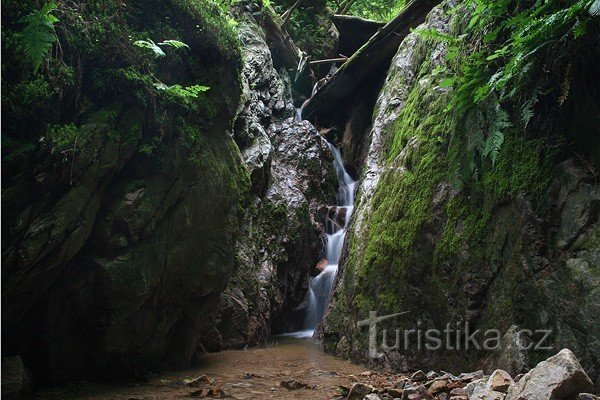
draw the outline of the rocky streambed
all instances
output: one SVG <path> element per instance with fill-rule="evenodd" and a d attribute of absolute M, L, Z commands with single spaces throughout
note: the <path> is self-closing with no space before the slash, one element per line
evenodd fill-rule
<path fill-rule="evenodd" d="M 395 374 L 371 371 L 323 352 L 318 343 L 313 340 L 282 338 L 266 347 L 243 350 L 231 350 L 210 354 L 192 369 L 118 384 L 98 384 L 81 382 L 39 392 L 34 395 L 34 399 L 82 399 L 149 400 L 188 398 L 277 399 L 402 400 L 532 400 L 564 399 L 591 400 L 599 398 L 587 392 L 594 392 L 593 384 L 571 351 L 565 349 L 539 364 L 527 373 L 513 376 L 502 370 L 496 370 L 489 374 L 479 371 L 454 374 L 442 371 L 418 371 L 407 374 Z"/>

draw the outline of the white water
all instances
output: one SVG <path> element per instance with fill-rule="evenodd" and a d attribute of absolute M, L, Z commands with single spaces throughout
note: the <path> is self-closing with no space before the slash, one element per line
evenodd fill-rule
<path fill-rule="evenodd" d="M 295 337 L 311 337 L 315 329 L 323 317 L 329 303 L 338 269 L 338 265 L 342 251 L 345 235 L 353 210 L 356 181 L 354 181 L 344 168 L 340 150 L 331 144 L 327 144 L 334 155 L 334 165 L 338 179 L 339 187 L 336 198 L 337 204 L 334 217 L 325 221 L 327 242 L 325 258 L 329 263 L 320 273 L 311 280 L 308 291 L 306 295 L 307 309 L 304 325 L 304 330 L 288 334 Z M 345 213 L 343 228 L 335 223 L 341 210 Z"/>

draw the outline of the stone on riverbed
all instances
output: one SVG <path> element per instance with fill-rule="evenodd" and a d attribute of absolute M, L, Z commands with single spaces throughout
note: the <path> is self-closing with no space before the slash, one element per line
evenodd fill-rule
<path fill-rule="evenodd" d="M 376 391 L 376 390 L 373 386 L 360 383 L 357 383 L 352 386 L 346 400 L 361 400 L 367 395 Z"/>
<path fill-rule="evenodd" d="M 520 399 L 535 400 L 555 400 L 569 398 L 576 398 L 579 393 L 586 392 L 592 392 L 594 389 L 594 385 L 581 366 L 574 354 L 569 349 L 563 349 L 557 354 L 540 363 L 534 368 L 522 377 L 520 381 L 509 388 L 506 400 L 516 400 Z"/>
<path fill-rule="evenodd" d="M 309 389 L 314 388 L 309 385 L 305 383 L 298 381 L 294 379 L 289 379 L 291 380 L 285 380 L 280 383 L 280 386 L 289 390 Z"/>

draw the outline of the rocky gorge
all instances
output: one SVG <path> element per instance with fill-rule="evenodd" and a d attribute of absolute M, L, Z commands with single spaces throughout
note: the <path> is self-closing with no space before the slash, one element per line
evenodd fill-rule
<path fill-rule="evenodd" d="M 134 391 L 116 389 L 116 398 L 230 397 L 234 398 L 461 399 L 594 399 L 600 385 L 598 316 L 600 312 L 600 187 L 596 178 L 600 151 L 600 90 L 597 79 L 599 23 L 589 1 L 573 12 L 586 31 L 544 54 L 518 96 L 503 98 L 494 92 L 461 118 L 449 110 L 458 89 L 446 80 L 461 73 L 453 52 L 466 59 L 474 49 L 457 48 L 457 36 L 484 46 L 472 29 L 473 3 L 456 1 L 424 2 L 423 17 L 409 18 L 392 59 L 361 57 L 380 45 L 365 34 L 338 71 L 308 61 L 339 57 L 340 45 L 352 20 L 332 15 L 325 1 L 311 0 L 300 6 L 288 28 L 273 7 L 292 4 L 246 1 L 233 2 L 225 12 L 217 3 L 203 0 L 170 0 L 166 2 L 57 2 L 56 49 L 33 74 L 21 52 L 23 19 L 38 3 L 3 4 L 3 13 L 2 228 L 2 394 L 8 398 L 27 397 L 31 389 L 81 380 L 142 379 Z M 369 355 L 369 330 L 359 324 L 371 314 L 404 314 L 381 324 L 380 330 L 442 329 L 452 323 L 501 332 L 501 349 L 493 351 L 386 349 L 377 358 Z M 304 368 L 278 356 L 279 335 L 306 329 L 309 285 L 333 261 L 336 267 L 329 305 L 315 335 L 326 351 L 365 368 L 311 355 L 329 366 L 322 369 L 301 357 L 307 346 L 289 353 L 311 366 Z M 37 391 L 35 398 L 111 398 L 105 386 L 82 393 Z M 346 235 L 339 261 L 325 258 L 330 226 Z M 352 204 L 335 207 L 340 165 L 352 184 Z M 523 330 L 550 332 L 545 350 L 532 350 Z M 270 366 L 245 363 L 244 353 L 283 363 Z M 169 371 L 193 367 L 196 375 L 158 378 Z M 345 74 L 354 69 L 367 71 L 351 85 Z M 357 20 L 377 34 L 387 30 L 372 21 Z M 222 369 L 198 369 L 208 358 Z M 500 145 L 484 142 L 502 130 Z M 218 363 L 220 353 L 232 359 L 230 366 Z M 343 93 L 343 101 L 327 99 L 331 92 Z M 497 153 L 492 161 L 473 151 Z M 551 62 L 553 51 L 567 53 Z M 310 112 L 297 111 L 304 102 Z M 184 45 L 167 45 L 172 38 Z"/>

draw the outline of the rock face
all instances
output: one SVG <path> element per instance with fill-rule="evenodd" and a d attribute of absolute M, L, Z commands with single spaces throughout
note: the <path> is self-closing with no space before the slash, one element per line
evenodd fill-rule
<path fill-rule="evenodd" d="M 265 343 L 271 332 L 278 333 L 302 328 L 303 310 L 299 306 L 307 289 L 308 279 L 321 255 L 325 204 L 333 203 L 337 183 L 333 166 L 333 158 L 325 140 L 307 120 L 300 122 L 286 116 L 295 115 L 288 88 L 287 72 L 274 69 L 270 50 L 263 34 L 253 16 L 241 4 L 239 33 L 244 47 L 245 63 L 243 71 L 244 103 L 237 117 L 234 138 L 242 150 L 242 154 L 252 178 L 251 196 L 242 226 L 243 233 L 237 246 L 236 271 L 227 290 L 222 297 L 221 316 L 214 348 L 238 347 Z"/>
<path fill-rule="evenodd" d="M 85 33 L 120 39 L 81 46 L 86 37 L 61 36 L 63 59 L 80 73 L 79 84 L 48 92 L 54 102 L 54 110 L 39 110 L 35 120 L 53 128 L 31 130 L 18 108 L 42 107 L 44 102 L 12 106 L 10 131 L 3 129 L 14 141 L 33 141 L 35 152 L 9 151 L 3 146 L 3 181 L 2 210 L 2 354 L 19 354 L 37 383 L 48 384 L 94 374 L 94 378 L 153 371 L 163 368 L 188 365 L 194 356 L 201 355 L 210 326 L 214 324 L 220 296 L 234 268 L 238 223 L 249 182 L 238 148 L 228 133 L 240 97 L 241 56 L 237 42 L 216 8 L 201 1 L 144 2 L 143 7 L 133 1 L 114 9 L 99 7 L 95 15 L 82 14 L 80 18 L 96 21 Z M 175 35 L 190 47 L 189 53 L 156 59 L 131 44 L 127 36 L 135 34 L 139 15 L 145 18 L 144 34 L 167 39 Z M 148 72 L 170 84 L 201 82 L 211 88 L 194 101 L 165 89 L 156 89 Z M 38 88 L 48 88 L 45 78 L 61 71 L 49 70 L 36 77 L 17 77 L 19 83 L 7 82 L 8 96 L 18 92 L 33 79 Z M 78 23 L 80 17 L 65 10 L 60 24 Z M 8 8 L 2 19 L 17 19 L 22 9 Z M 24 58 L 9 52 L 7 59 L 12 63 Z M 77 61 L 71 49 L 77 47 Z M 102 23 L 115 20 L 108 28 Z"/>
<path fill-rule="evenodd" d="M 28 397 L 31 393 L 32 385 L 30 373 L 25 367 L 20 356 L 12 356 L 2 358 L 2 374 L 1 393 L 3 398 L 7 400 L 17 400 Z"/>
<path fill-rule="evenodd" d="M 436 119 L 434 115 L 443 115 L 452 89 L 440 86 L 441 79 L 434 72 L 445 66 L 446 42 L 426 40 L 417 34 L 409 34 L 394 57 L 375 109 L 373 125 L 364 148 L 368 149 L 361 171 L 357 205 L 349 232 L 337 286 L 323 325 L 322 337 L 329 350 L 372 365 L 401 371 L 418 369 L 471 370 L 483 365 L 488 374 L 498 367 L 514 375 L 563 347 L 571 348 L 593 380 L 599 376 L 600 332 L 593 316 L 600 314 L 600 289 L 597 271 L 600 261 L 600 186 L 587 162 L 571 155 L 553 157 L 535 137 L 516 128 L 508 133 L 494 168 L 484 169 L 468 190 L 462 190 L 450 182 L 451 155 L 463 149 L 453 148 L 452 128 L 444 118 Z M 469 324 L 470 330 L 498 329 L 503 346 L 493 351 L 417 351 L 415 341 L 406 350 L 390 348 L 376 359 L 368 357 L 369 329 L 357 327 L 356 323 L 367 318 L 371 310 L 379 315 L 409 312 L 378 326 L 378 343 L 382 338 L 382 330 L 394 331 L 444 329 L 447 324 Z M 422 27 L 445 33 L 462 29 L 455 13 L 447 12 L 454 2 L 445 2 L 432 11 Z M 541 340 L 543 332 L 527 336 L 522 329 L 551 331 L 544 344 L 554 350 L 526 351 L 518 345 Z M 561 123 L 564 114 L 547 115 Z"/>

